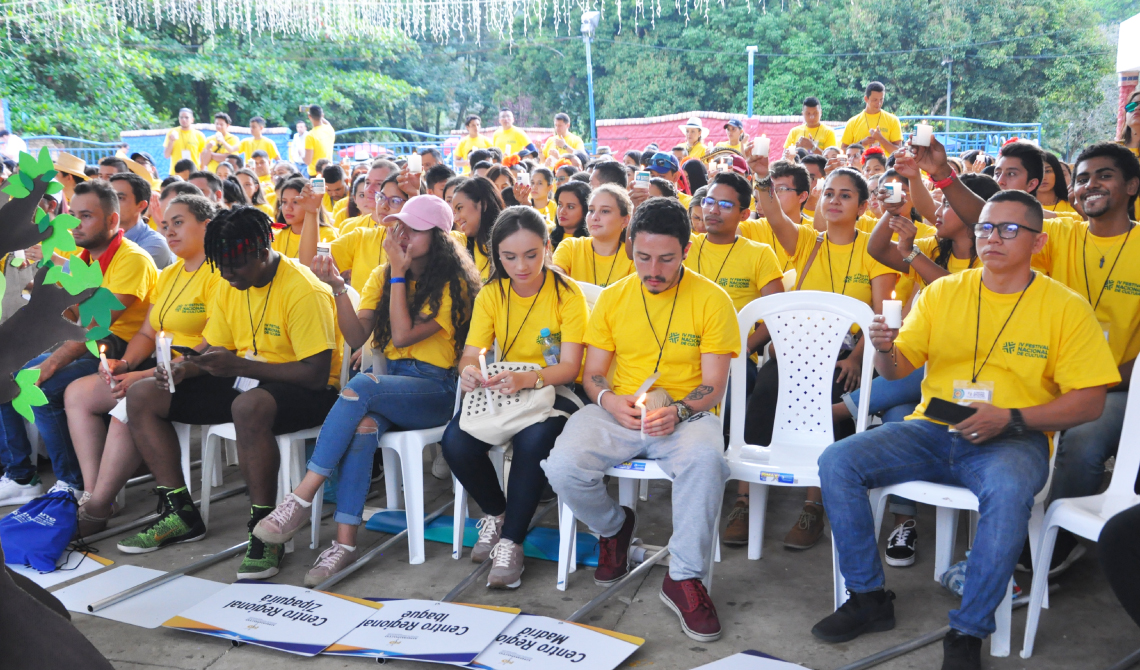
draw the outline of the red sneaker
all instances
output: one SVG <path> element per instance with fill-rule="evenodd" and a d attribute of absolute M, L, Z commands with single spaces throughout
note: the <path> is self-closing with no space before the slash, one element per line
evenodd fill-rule
<path fill-rule="evenodd" d="M 661 600 L 678 615 L 681 621 L 681 626 L 686 635 L 692 639 L 701 642 L 710 642 L 718 640 L 721 636 L 721 628 L 715 607 L 701 580 L 696 578 L 679 581 L 675 581 L 666 574 L 660 594 Z"/>
<path fill-rule="evenodd" d="M 626 515 L 625 519 L 621 528 L 615 536 L 607 538 L 599 538 L 599 555 L 598 564 L 594 574 L 595 583 L 602 586 L 610 585 L 624 577 L 629 571 L 629 548 L 632 542 L 636 528 L 636 516 L 634 511 L 627 507 L 622 507 Z"/>

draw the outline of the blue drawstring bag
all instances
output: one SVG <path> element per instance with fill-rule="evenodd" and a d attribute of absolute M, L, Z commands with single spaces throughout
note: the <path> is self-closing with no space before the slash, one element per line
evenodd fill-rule
<path fill-rule="evenodd" d="M 26 503 L 15 512 L 0 520 L 0 542 L 4 546 L 5 562 L 14 565 L 28 565 L 43 573 L 51 572 L 57 569 L 57 562 L 67 548 L 77 529 L 77 501 L 69 491 L 62 490 L 49 493 Z"/>

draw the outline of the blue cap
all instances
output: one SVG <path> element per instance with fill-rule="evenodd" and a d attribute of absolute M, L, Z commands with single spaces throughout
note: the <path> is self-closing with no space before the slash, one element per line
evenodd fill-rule
<path fill-rule="evenodd" d="M 672 171 L 679 171 L 679 165 L 676 158 L 670 154 L 662 152 L 656 152 L 649 160 L 646 169 L 659 173 L 666 173 Z"/>
<path fill-rule="evenodd" d="M 739 129 L 743 130 L 743 126 L 742 122 L 738 119 L 730 119 L 724 126 L 724 130 L 731 126 Z"/>
<path fill-rule="evenodd" d="M 549 336 L 551 335 L 551 331 L 547 328 L 542 328 L 540 331 L 540 336 L 544 338 Z"/>

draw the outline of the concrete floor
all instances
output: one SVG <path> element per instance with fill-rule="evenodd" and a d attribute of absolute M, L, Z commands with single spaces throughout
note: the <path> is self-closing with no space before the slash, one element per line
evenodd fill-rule
<path fill-rule="evenodd" d="M 896 592 L 897 627 L 894 631 L 868 635 L 846 644 L 827 645 L 810 636 L 811 625 L 831 611 L 832 562 L 828 539 L 806 552 L 785 551 L 780 542 L 802 505 L 802 489 L 774 488 L 770 495 L 763 560 L 748 561 L 745 549 L 724 548 L 712 592 L 725 631 L 722 640 L 709 644 L 696 643 L 682 634 L 676 618 L 657 598 L 665 568 L 655 566 L 639 584 L 633 585 L 594 612 L 585 623 L 646 638 L 646 643 L 621 668 L 691 669 L 746 649 L 756 649 L 817 670 L 830 670 L 944 626 L 947 612 L 960 601 L 933 580 L 933 509 L 922 507 L 919 524 L 920 538 L 917 564 L 907 569 L 888 568 L 888 587 Z M 1032 668 L 1041 670 L 1106 668 L 1140 646 L 1140 633 L 1108 589 L 1091 545 L 1087 556 L 1059 579 L 1060 589 L 1052 597 L 1053 609 L 1044 611 L 1033 659 L 1019 658 L 1026 610 L 1014 612 L 1012 655 L 1007 658 L 992 658 L 984 647 L 983 666 L 997 670 Z M 251 646 L 236 648 L 224 641 L 166 629 L 148 630 L 76 613 L 73 622 L 118 669 L 173 668 L 188 670 L 228 670 L 281 662 L 319 669 L 362 667 L 362 660 L 325 657 L 303 659 Z M 409 567 L 406 544 L 400 544 L 333 589 L 359 597 L 441 598 L 475 567 L 468 559 L 451 560 L 449 545 L 428 542 L 426 563 Z M 572 574 L 567 592 L 554 589 L 556 564 L 529 559 L 522 588 L 512 592 L 490 591 L 478 583 L 467 590 L 459 601 L 521 607 L 525 612 L 565 618 L 600 592 L 587 568 Z M 103 555 L 117 562 L 167 571 L 245 540 L 248 500 L 242 495 L 212 505 L 212 528 L 206 540 L 137 557 L 118 553 L 114 537 L 96 544 Z M 649 503 L 641 503 L 640 535 L 651 544 L 666 544 L 671 530 L 669 482 L 651 482 Z M 939 669 L 942 659 L 940 642 L 878 666 L 886 670 L 910 668 Z M 277 582 L 299 585 L 318 552 L 307 548 L 287 556 Z M 155 503 L 150 484 L 130 488 L 124 521 L 152 512 Z M 449 485 L 426 475 L 427 509 L 434 509 L 451 499 Z M 227 583 L 234 581 L 238 558 L 207 569 L 195 576 Z M 387 536 L 362 530 L 359 546 L 366 549 L 383 541 Z M 223 489 L 242 483 L 236 467 L 228 467 Z M 333 522 L 326 520 L 321 536 L 325 547 L 335 534 Z M 1018 582 L 1028 590 L 1029 575 L 1018 575 Z M 440 667 L 403 661 L 401 667 Z M 552 511 L 545 523 L 554 526 L 556 516 Z M 959 555 L 966 538 L 961 528 Z"/>

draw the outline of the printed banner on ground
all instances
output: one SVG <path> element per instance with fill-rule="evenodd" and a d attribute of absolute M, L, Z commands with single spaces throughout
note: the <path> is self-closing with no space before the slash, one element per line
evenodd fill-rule
<path fill-rule="evenodd" d="M 612 670 L 618 666 L 644 643 L 644 639 L 615 632 L 541 616 L 520 614 L 470 666 L 489 670 L 507 667 L 552 670 L 575 668 L 579 670 Z"/>
<path fill-rule="evenodd" d="M 783 661 L 758 651 L 748 650 L 726 658 L 694 668 L 694 670 L 808 670 L 803 666 Z"/>
<path fill-rule="evenodd" d="M 157 628 L 171 617 L 189 608 L 225 588 L 225 584 L 190 576 L 183 576 L 144 592 L 90 615 L 146 628 Z M 162 571 L 130 565 L 121 565 L 52 592 L 68 610 L 88 614 L 87 606 L 105 598 L 112 596 L 166 574 Z"/>
<path fill-rule="evenodd" d="M 423 600 L 380 600 L 383 609 L 375 613 L 323 653 L 337 655 L 415 660 L 457 665 L 468 665 L 509 626 L 519 613 L 520 609 L 472 605 Z"/>
<path fill-rule="evenodd" d="M 113 564 L 111 560 L 104 558 L 92 553 L 77 551 L 70 551 L 64 553 L 57 562 L 57 568 L 53 572 L 43 573 L 29 566 L 6 564 L 9 569 L 28 578 L 41 587 L 47 589 L 91 573 Z"/>
<path fill-rule="evenodd" d="M 162 626 L 266 647 L 305 656 L 313 656 L 323 651 L 381 608 L 383 604 L 293 586 L 267 583 L 237 583 L 229 586 L 165 622 Z"/>

